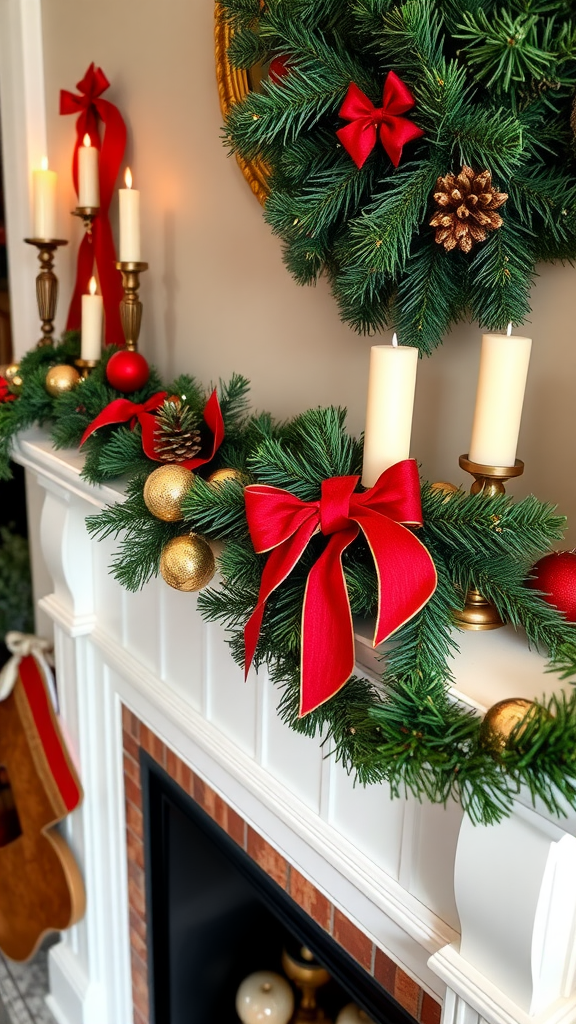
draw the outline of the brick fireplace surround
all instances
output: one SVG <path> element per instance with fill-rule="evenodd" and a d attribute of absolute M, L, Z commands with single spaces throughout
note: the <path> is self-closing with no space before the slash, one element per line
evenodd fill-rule
<path fill-rule="evenodd" d="M 123 741 L 131 958 L 134 1011 L 134 1024 L 150 1024 L 147 975 L 147 934 L 145 890 L 143 814 L 139 759 L 140 748 L 146 751 L 189 796 L 275 881 L 366 970 L 372 975 L 393 998 L 421 1024 L 440 1024 L 441 1006 L 401 969 L 301 874 L 193 772 L 147 727 L 129 710 L 123 706 Z"/>

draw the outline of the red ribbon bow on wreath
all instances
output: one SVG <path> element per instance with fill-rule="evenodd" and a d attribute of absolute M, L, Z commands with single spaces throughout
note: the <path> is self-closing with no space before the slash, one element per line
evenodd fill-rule
<path fill-rule="evenodd" d="M 162 462 L 157 453 L 155 444 L 156 418 L 154 414 L 164 402 L 167 396 L 166 390 L 157 393 L 145 402 L 140 404 L 121 398 L 112 401 L 93 421 L 86 429 L 80 442 L 80 448 L 91 434 L 100 427 L 120 423 L 129 423 L 132 430 L 138 421 L 141 427 L 143 452 L 151 459 Z M 214 389 L 203 410 L 203 418 L 212 435 L 212 441 L 208 454 L 196 456 L 179 464 L 188 469 L 193 470 L 211 461 L 224 439 L 224 423 L 216 390 Z"/>
<path fill-rule="evenodd" d="M 2 403 L 9 402 L 15 400 L 17 396 L 14 393 L 10 392 L 9 385 L 8 381 L 4 377 L 0 376 L 0 404 Z"/>
<path fill-rule="evenodd" d="M 395 168 L 400 161 L 404 144 L 424 135 L 424 131 L 408 119 L 401 116 L 415 105 L 415 100 L 410 90 L 394 72 L 390 70 L 385 81 L 383 91 L 383 104 L 381 108 L 376 108 L 369 98 L 352 81 L 338 115 L 351 123 L 336 132 L 339 140 L 360 169 L 374 148 L 379 133 L 381 142 Z"/>
<path fill-rule="evenodd" d="M 93 222 L 92 239 L 85 233 L 79 249 L 76 281 L 68 316 L 67 329 L 79 329 L 81 325 L 81 296 L 87 291 L 95 260 L 97 265 L 105 312 L 106 328 L 106 343 L 121 347 L 125 344 L 120 318 L 119 307 L 123 294 L 120 276 L 115 268 L 116 252 L 108 214 L 115 184 L 124 153 L 126 141 L 126 125 L 117 107 L 100 96 L 111 85 L 102 70 L 92 63 L 81 81 L 76 84 L 80 95 L 62 89 L 60 95 L 60 115 L 79 114 L 76 124 L 76 141 L 73 155 L 72 170 L 74 186 L 78 195 L 78 150 L 86 133 L 90 136 L 91 145 L 100 150 L 99 167 L 100 206 L 98 215 Z M 106 128 L 101 144 L 98 127 L 100 119 Z"/>
<path fill-rule="evenodd" d="M 315 709 L 339 691 L 353 673 L 355 660 L 352 616 L 342 565 L 342 554 L 362 530 L 373 555 L 378 577 L 378 613 L 374 638 L 375 647 L 411 618 L 427 603 L 436 588 L 437 578 L 434 562 L 426 548 L 404 524 L 422 525 L 421 497 L 417 466 L 414 460 L 403 460 L 385 471 L 373 487 L 363 493 L 354 493 L 359 476 L 334 477 L 323 481 L 320 501 L 304 502 L 286 490 L 264 485 L 251 485 L 245 488 L 246 513 L 252 542 L 257 553 L 271 552 L 263 570 L 257 604 L 245 628 L 245 669 L 247 673 L 255 653 L 267 599 L 288 576 L 299 560 L 313 535 L 320 532 L 330 539 L 308 575 L 302 615 L 300 718 Z"/>

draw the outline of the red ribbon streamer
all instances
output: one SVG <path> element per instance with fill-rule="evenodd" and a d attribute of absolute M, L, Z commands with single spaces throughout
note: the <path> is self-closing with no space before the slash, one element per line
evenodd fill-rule
<path fill-rule="evenodd" d="M 352 82 L 338 115 L 351 123 L 335 132 L 339 139 L 358 167 L 362 167 L 376 144 L 378 133 L 382 144 L 394 167 L 398 166 L 402 155 L 403 145 L 424 135 L 424 131 L 408 119 L 400 116 L 415 106 L 415 100 L 407 85 L 391 70 L 385 80 L 383 91 L 383 104 L 381 108 L 376 108 L 369 98 Z"/>
<path fill-rule="evenodd" d="M 417 466 L 415 460 L 403 460 L 385 471 L 372 488 L 363 493 L 354 493 L 359 476 L 334 477 L 322 482 L 321 501 L 303 502 L 288 491 L 265 485 L 251 485 L 245 488 L 246 513 L 252 542 L 257 553 L 271 552 L 264 567 L 257 604 L 245 628 L 245 670 L 246 676 L 255 653 L 267 599 L 288 576 L 299 560 L 313 535 L 319 532 L 331 538 L 308 575 L 302 615 L 300 718 L 315 709 L 336 694 L 353 674 L 355 660 L 352 616 L 342 565 L 342 554 L 362 530 L 372 553 L 378 576 L 378 613 L 373 644 L 377 646 L 417 613 L 428 601 L 436 589 L 437 575 L 433 560 L 425 547 L 404 524 L 422 525 L 421 497 Z"/>
<path fill-rule="evenodd" d="M 155 439 L 157 421 L 154 415 L 166 399 L 167 392 L 163 391 L 155 394 L 144 403 L 140 404 L 121 398 L 112 401 L 92 422 L 85 431 L 80 442 L 80 448 L 90 435 L 102 426 L 129 422 L 132 430 L 138 421 L 141 427 L 143 452 L 152 460 L 162 461 L 156 452 Z M 198 455 L 191 459 L 178 463 L 185 468 L 193 470 L 211 461 L 224 439 L 224 424 L 216 390 L 214 389 L 203 410 L 203 418 L 212 435 L 212 441 L 208 454 Z"/>
<path fill-rule="evenodd" d="M 63 89 L 60 94 L 60 115 L 78 114 L 76 125 L 76 141 L 73 156 L 72 173 L 75 190 L 78 195 L 78 150 L 86 133 L 90 136 L 91 144 L 100 150 L 99 167 L 100 209 L 92 227 L 92 239 L 85 233 L 79 249 L 76 281 L 68 316 L 67 329 L 81 329 L 81 296 L 88 291 L 88 284 L 96 261 L 105 310 L 106 344 L 123 347 L 125 342 L 120 319 L 119 307 L 123 294 L 120 275 L 114 265 L 117 258 L 109 217 L 109 209 L 126 144 L 126 125 L 117 107 L 100 96 L 111 85 L 102 70 L 92 63 L 81 81 L 77 83 L 78 95 Z M 99 120 L 105 124 L 104 139 L 100 143 Z"/>

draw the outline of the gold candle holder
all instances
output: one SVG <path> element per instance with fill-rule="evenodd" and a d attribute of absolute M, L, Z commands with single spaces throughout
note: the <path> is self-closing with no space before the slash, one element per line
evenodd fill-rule
<path fill-rule="evenodd" d="M 80 358 L 74 360 L 74 364 L 78 369 L 82 379 L 86 379 L 92 371 L 98 364 L 100 360 L 88 360 Z"/>
<path fill-rule="evenodd" d="M 139 274 L 148 269 L 148 263 L 144 262 L 119 261 L 114 265 L 121 271 L 124 296 L 120 304 L 120 314 L 127 350 L 136 350 L 141 324 L 143 306 L 138 296 L 140 284 Z"/>
<path fill-rule="evenodd" d="M 85 231 L 88 236 L 90 241 L 92 241 L 92 228 L 93 222 L 99 213 L 99 207 L 77 206 L 72 215 L 82 219 Z"/>
<path fill-rule="evenodd" d="M 54 320 L 57 306 L 58 290 L 58 279 L 53 271 L 54 259 L 54 253 L 58 247 L 68 244 L 67 240 L 52 239 L 27 238 L 23 240 L 28 244 L 36 246 L 41 269 L 36 278 L 36 291 L 39 314 L 42 322 L 42 336 L 38 342 L 38 347 L 52 344 L 52 335 L 54 331 Z"/>
<path fill-rule="evenodd" d="M 475 478 L 471 487 L 470 494 L 482 494 L 489 497 L 505 493 L 505 483 L 510 479 L 523 475 L 524 463 L 517 458 L 513 467 L 502 467 L 488 466 L 471 461 L 467 455 L 461 455 L 458 464 Z M 454 617 L 462 629 L 470 630 L 489 630 L 498 628 L 505 625 L 493 604 L 483 597 L 479 591 L 473 588 L 466 595 L 465 608 L 461 611 L 454 611 Z"/>
<path fill-rule="evenodd" d="M 318 1005 L 316 994 L 318 989 L 330 980 L 330 974 L 316 960 L 314 955 L 307 947 L 301 946 L 298 952 L 284 949 L 282 955 L 282 966 L 286 975 L 300 990 L 302 994 L 299 1007 L 291 1019 L 290 1024 L 304 1024 L 308 1022 L 331 1024 L 329 1019 Z"/>

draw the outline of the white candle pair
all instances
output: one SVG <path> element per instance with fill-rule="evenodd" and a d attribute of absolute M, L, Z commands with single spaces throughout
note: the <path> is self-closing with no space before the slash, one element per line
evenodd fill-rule
<path fill-rule="evenodd" d="M 474 421 L 469 453 L 470 460 L 483 465 L 507 467 L 514 466 L 531 348 L 531 339 L 512 335 L 510 327 L 507 335 L 487 334 L 483 336 Z M 367 487 L 372 487 L 381 473 L 392 465 L 409 457 L 418 352 L 416 348 L 397 346 L 395 335 L 393 345 L 373 346 L 371 350 L 362 482 Z"/>

